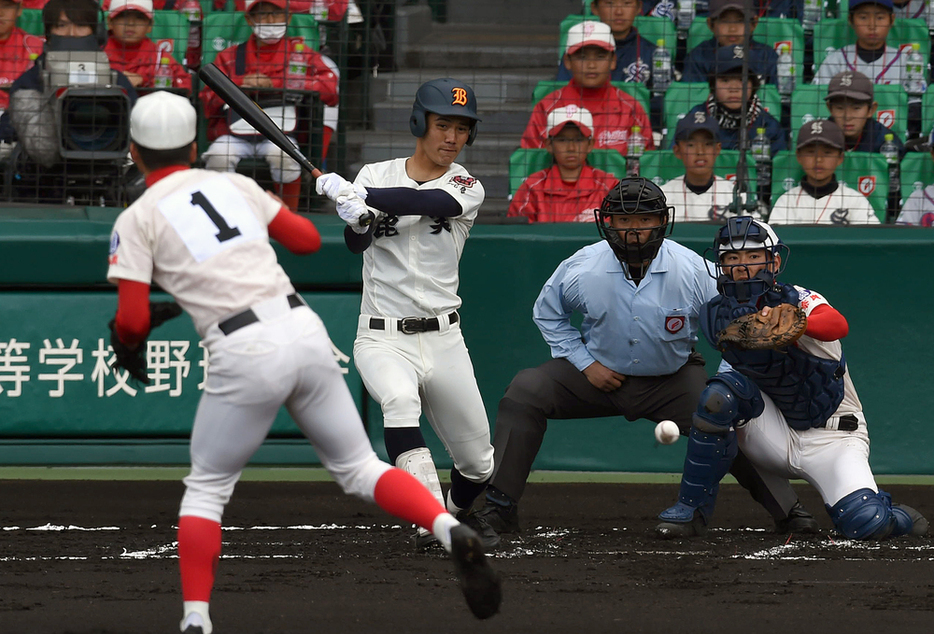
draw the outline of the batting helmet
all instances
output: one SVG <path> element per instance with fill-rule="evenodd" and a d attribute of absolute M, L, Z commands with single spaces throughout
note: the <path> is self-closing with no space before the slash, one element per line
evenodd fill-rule
<path fill-rule="evenodd" d="M 704 252 L 708 258 L 712 255 L 714 259 L 718 289 L 722 294 L 737 298 L 741 303 L 757 298 L 775 285 L 775 278 L 786 266 L 789 249 L 780 239 L 772 227 L 766 223 L 749 216 L 730 218 L 725 225 L 719 229 L 713 245 Z M 753 276 L 746 275 L 746 279 L 734 280 L 734 269 L 749 266 L 749 264 L 724 264 L 724 258 L 728 253 L 751 250 L 765 250 L 766 258 L 761 264 L 767 265 Z"/>
<path fill-rule="evenodd" d="M 471 145 L 476 137 L 478 129 L 476 122 L 482 121 L 477 114 L 477 101 L 472 88 L 465 83 L 451 78 L 442 78 L 428 81 L 420 86 L 416 93 L 410 120 L 410 129 L 413 135 L 420 138 L 425 135 L 427 128 L 427 112 L 443 115 L 465 117 L 473 121 L 466 145 Z"/>
<path fill-rule="evenodd" d="M 674 208 L 668 204 L 664 193 L 657 185 L 648 179 L 637 177 L 622 178 L 607 194 L 603 200 L 600 208 L 594 211 L 597 226 L 602 237 L 608 242 L 620 261 L 632 266 L 638 266 L 654 259 L 665 237 L 672 232 L 674 221 Z M 619 216 L 648 215 L 659 214 L 661 219 L 658 225 L 647 227 L 616 228 L 612 226 L 612 217 Z M 640 238 L 641 231 L 651 231 L 644 243 Z"/>

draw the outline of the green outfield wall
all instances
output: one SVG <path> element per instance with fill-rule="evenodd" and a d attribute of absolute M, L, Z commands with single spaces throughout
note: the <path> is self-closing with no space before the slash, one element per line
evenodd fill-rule
<path fill-rule="evenodd" d="M 208 364 L 187 315 L 154 331 L 150 339 L 152 359 L 149 387 L 136 385 L 109 369 L 107 322 L 115 310 L 116 295 L 105 279 L 109 232 L 118 211 L 98 208 L 56 210 L 4 208 L 0 210 L 0 465 L 77 464 L 184 464 L 187 460 L 187 438 Z M 872 442 L 872 465 L 879 474 L 934 474 L 934 385 L 932 379 L 934 319 L 934 230 L 896 227 L 847 228 L 786 227 L 780 233 L 792 249 L 784 279 L 822 292 L 850 321 L 850 334 L 844 342 L 847 361 L 867 414 Z M 498 400 L 516 371 L 547 361 L 549 353 L 531 319 L 531 305 L 555 265 L 581 247 L 598 239 L 592 223 L 542 226 L 486 225 L 474 227 L 461 263 L 462 325 L 490 420 L 494 424 Z M 380 409 L 367 397 L 351 357 L 360 290 L 360 259 L 343 248 L 342 224 L 336 217 L 313 217 L 325 240 L 320 253 L 301 258 L 278 248 L 281 261 L 301 293 L 327 324 L 334 350 L 378 452 L 383 455 Z M 685 443 L 657 447 L 650 422 L 613 419 L 551 422 L 535 468 L 556 470 L 680 472 Z M 254 464 L 320 464 L 283 411 Z M 676 225 L 673 239 L 701 253 L 712 241 L 714 225 Z M 438 463 L 451 465 L 441 445 L 427 432 Z M 712 372 L 720 358 L 702 341 L 699 345 Z"/>

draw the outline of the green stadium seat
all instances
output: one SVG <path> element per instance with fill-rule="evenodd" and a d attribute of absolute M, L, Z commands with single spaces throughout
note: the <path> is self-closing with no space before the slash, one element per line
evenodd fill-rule
<path fill-rule="evenodd" d="M 845 45 L 856 43 L 855 33 L 848 23 L 848 18 L 844 17 L 822 19 L 815 24 L 813 46 L 815 74 L 828 53 Z M 913 43 L 919 43 L 921 52 L 926 64 L 930 61 L 931 43 L 925 19 L 896 19 L 887 39 L 887 45 L 899 47 Z"/>
<path fill-rule="evenodd" d="M 509 164 L 509 173 L 510 195 L 513 195 L 528 176 L 536 172 L 547 169 L 552 165 L 552 156 L 546 149 L 536 148 L 532 149 L 518 148 L 511 154 Z M 588 155 L 587 162 L 593 167 L 611 173 L 621 179 L 626 173 L 626 159 L 618 151 L 610 149 L 595 149 Z"/>
<path fill-rule="evenodd" d="M 17 21 L 17 26 L 26 32 L 33 35 L 44 36 L 44 27 L 42 19 L 42 9 L 23 9 L 21 15 Z"/>
<path fill-rule="evenodd" d="M 923 189 L 929 185 L 934 184 L 934 162 L 930 152 L 910 152 L 905 155 L 900 164 L 901 197 L 903 202 L 915 191 Z"/>
<path fill-rule="evenodd" d="M 587 157 L 588 164 L 595 168 L 612 174 L 619 178 L 625 177 L 627 168 L 626 159 L 621 153 L 616 150 L 610 149 L 593 149 Z"/>
<path fill-rule="evenodd" d="M 654 44 L 660 39 L 664 39 L 666 48 L 672 53 L 672 59 L 674 59 L 677 43 L 677 35 L 674 23 L 671 19 L 651 16 L 637 16 L 635 20 L 634 25 L 639 31 L 642 36 Z M 597 16 L 590 15 L 588 9 L 588 15 L 570 14 L 560 23 L 560 30 L 558 54 L 558 62 L 560 62 L 565 50 L 568 30 L 575 25 L 587 20 L 598 20 Z"/>
<path fill-rule="evenodd" d="M 663 117 L 663 124 L 667 130 L 665 142 L 669 144 L 678 121 L 681 118 L 695 106 L 705 101 L 710 93 L 709 84 L 701 82 L 692 83 L 673 82 L 665 94 Z M 759 90 L 759 96 L 765 109 L 781 122 L 781 98 L 775 85 L 767 84 Z"/>
<path fill-rule="evenodd" d="M 889 187 L 888 167 L 885 158 L 878 154 L 858 152 L 849 152 L 845 154 L 844 164 L 836 171 L 837 179 L 867 196 L 880 221 L 885 222 L 887 199 Z M 792 150 L 779 152 L 774 156 L 772 166 L 772 196 L 773 204 L 782 194 L 798 185 L 804 174 Z"/>
<path fill-rule="evenodd" d="M 650 92 L 644 84 L 635 82 L 627 82 L 613 81 L 612 85 L 622 90 L 637 100 L 642 106 L 646 113 L 650 113 Z M 568 81 L 542 80 L 536 86 L 533 90 L 532 103 L 533 106 L 547 95 L 567 85 Z"/>
<path fill-rule="evenodd" d="M 684 165 L 674 154 L 673 150 L 656 150 L 654 151 L 646 151 L 640 159 L 640 176 L 647 178 L 661 186 L 666 182 L 684 174 Z M 714 169 L 715 174 L 731 181 L 735 179 L 739 158 L 739 150 L 723 150 L 717 159 Z M 748 184 L 751 192 L 756 192 L 756 176 L 754 164 L 750 162 L 747 166 Z"/>
<path fill-rule="evenodd" d="M 229 47 L 244 41 L 250 37 L 251 30 L 242 12 L 214 12 L 205 16 L 202 32 L 202 64 L 212 63 L 217 54 Z M 320 40 L 318 25 L 314 17 L 309 14 L 292 14 L 287 33 L 289 37 L 298 36 L 304 37 L 306 44 L 318 51 Z"/>
<path fill-rule="evenodd" d="M 876 115 L 876 119 L 888 127 L 904 142 L 907 132 L 907 118 L 908 98 L 902 86 L 896 84 L 884 85 L 880 84 L 874 86 L 875 99 L 879 105 Z M 818 118 L 829 118 L 830 114 L 825 101 L 828 86 L 811 84 L 798 87 L 795 91 L 791 106 L 790 127 L 791 125 L 792 148 L 797 139 L 797 132 L 805 122 Z"/>
<path fill-rule="evenodd" d="M 153 14 L 153 26 L 149 37 L 158 45 L 161 40 L 170 41 L 172 46 L 171 51 L 173 56 L 179 63 L 183 63 L 188 43 L 189 29 L 189 23 L 186 16 L 176 11 L 155 10 Z"/>

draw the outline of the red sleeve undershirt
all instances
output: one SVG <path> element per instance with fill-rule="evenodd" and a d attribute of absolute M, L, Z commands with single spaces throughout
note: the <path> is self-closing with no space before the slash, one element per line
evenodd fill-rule
<path fill-rule="evenodd" d="M 844 316 L 830 305 L 822 304 L 814 309 L 808 316 L 807 328 L 804 334 L 810 337 L 822 341 L 832 341 L 844 338 L 848 333 L 848 324 Z"/>
<path fill-rule="evenodd" d="M 269 235 L 287 248 L 290 252 L 301 255 L 313 253 L 319 250 L 321 245 L 321 238 L 319 232 L 311 221 L 293 212 L 286 207 L 282 207 L 276 216 L 268 226 Z"/>

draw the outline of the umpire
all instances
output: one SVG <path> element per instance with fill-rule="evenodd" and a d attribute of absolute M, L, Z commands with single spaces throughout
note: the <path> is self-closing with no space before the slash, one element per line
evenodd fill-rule
<path fill-rule="evenodd" d="M 494 470 L 483 507 L 471 515 L 467 522 L 483 534 L 485 544 L 496 543 L 497 534 L 519 532 L 518 505 L 550 419 L 572 419 L 623 415 L 628 419 L 675 420 L 684 436 L 688 434 L 707 376 L 703 357 L 693 349 L 697 339 L 699 311 L 718 292 L 702 257 L 667 238 L 673 227 L 673 211 L 660 188 L 645 178 L 624 178 L 608 193 L 594 217 L 603 240 L 583 248 L 562 263 L 545 284 L 534 306 L 533 318 L 551 349 L 553 359 L 539 366 L 517 373 L 499 404 L 494 437 Z M 741 452 L 734 461 L 730 472 L 775 519 L 778 531 L 808 532 L 819 529 L 816 520 L 801 507 L 788 481 L 771 478 L 767 484 Z M 570 323 L 574 310 L 584 316 L 579 330 Z"/>

